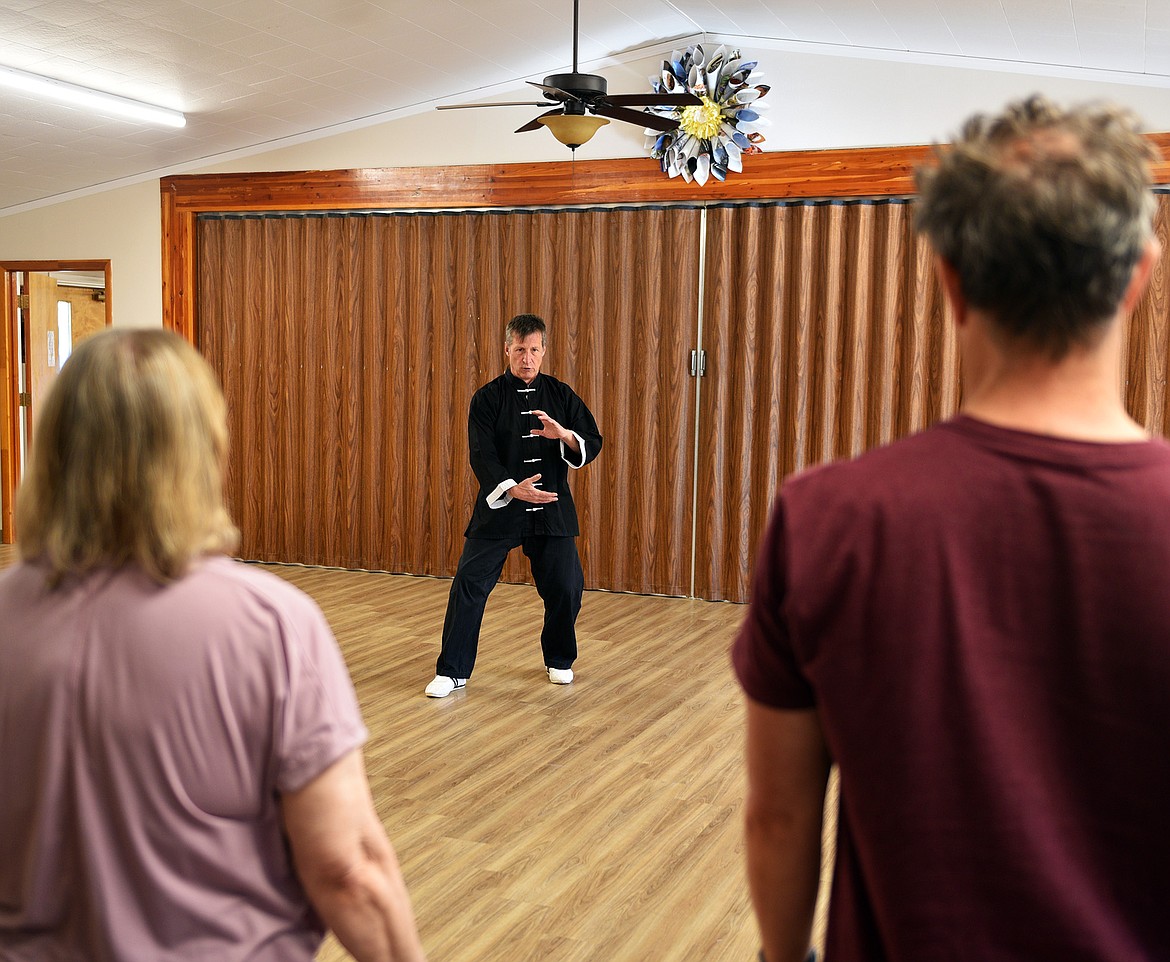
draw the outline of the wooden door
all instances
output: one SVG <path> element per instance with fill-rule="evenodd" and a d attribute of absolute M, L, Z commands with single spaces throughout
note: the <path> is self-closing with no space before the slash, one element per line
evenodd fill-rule
<path fill-rule="evenodd" d="M 3 379 L 3 389 L 0 393 L 0 543 L 11 544 L 14 540 L 14 495 L 19 469 L 18 463 L 21 433 L 20 426 L 21 408 L 19 386 L 19 345 L 22 335 L 18 332 L 17 287 L 18 273 L 4 271 L 2 275 L 2 325 L 0 329 L 0 375 Z"/>
<path fill-rule="evenodd" d="M 3 543 L 12 543 L 16 536 L 13 514 L 14 495 L 21 474 L 22 446 L 28 441 L 27 429 L 31 427 L 36 400 L 48 386 L 62 362 L 57 327 L 57 302 L 60 289 L 48 272 L 82 273 L 100 277 L 104 300 L 84 334 L 112 325 L 111 270 L 109 261 L 38 261 L 0 261 L 2 313 L 2 329 L 0 335 L 0 371 L 4 380 L 3 398 L 0 402 L 0 516 Z M 29 308 L 19 306 L 18 281 L 22 293 L 30 296 Z M 53 364 L 49 364 L 48 334 L 53 331 Z M 33 393 L 32 405 L 22 405 L 20 396 L 22 392 L 27 396 Z M 73 344 L 80 338 L 75 316 Z M 29 374 L 36 384 L 30 393 L 27 378 Z M 27 375 L 24 366 L 27 362 L 31 365 Z M 34 298 L 36 318 L 32 318 Z"/>
<path fill-rule="evenodd" d="M 25 291 L 28 295 L 28 308 L 23 312 L 25 339 L 25 382 L 30 401 L 25 408 L 27 438 L 32 438 L 31 429 L 35 419 L 35 412 L 56 375 L 59 368 L 60 346 L 57 325 L 57 283 L 51 276 L 42 273 L 30 272 L 24 275 Z"/>

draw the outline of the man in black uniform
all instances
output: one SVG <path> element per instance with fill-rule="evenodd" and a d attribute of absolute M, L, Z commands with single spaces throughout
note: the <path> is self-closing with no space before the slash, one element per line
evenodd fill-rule
<path fill-rule="evenodd" d="M 573 681 L 572 665 L 577 655 L 575 624 L 583 593 L 583 575 L 574 539 L 580 531 L 568 480 L 568 468 L 578 469 L 596 458 L 603 440 L 588 408 L 567 384 L 539 372 L 546 345 L 546 323 L 534 314 L 513 316 L 505 328 L 505 353 L 510 369 L 475 392 L 470 405 L 468 428 L 471 466 L 480 485 L 466 536 L 465 545 L 450 591 L 435 679 L 424 690 L 429 697 L 442 698 L 465 685 L 473 670 L 485 605 L 511 549 L 520 545 L 529 559 L 536 588 L 546 607 L 541 642 L 548 679 L 556 685 Z"/>

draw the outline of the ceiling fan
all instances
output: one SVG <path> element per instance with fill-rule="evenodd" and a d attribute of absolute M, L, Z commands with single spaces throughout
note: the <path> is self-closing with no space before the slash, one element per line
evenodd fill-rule
<path fill-rule="evenodd" d="M 638 107 L 676 107 L 697 106 L 702 103 L 701 98 L 689 93 L 653 93 L 608 95 L 606 79 L 598 75 L 578 73 L 579 0 L 573 0 L 573 72 L 546 76 L 542 83 L 526 81 L 543 92 L 545 101 L 440 105 L 437 109 L 456 109 L 507 106 L 556 106 L 514 131 L 520 133 L 547 127 L 557 139 L 574 151 L 590 139 L 597 130 L 611 119 L 662 132 L 673 131 L 679 126 L 679 119 L 632 109 Z"/>

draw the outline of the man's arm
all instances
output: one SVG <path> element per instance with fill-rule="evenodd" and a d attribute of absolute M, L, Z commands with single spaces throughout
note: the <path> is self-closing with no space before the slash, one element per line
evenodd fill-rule
<path fill-rule="evenodd" d="M 540 419 L 541 426 L 532 430 L 532 434 L 560 442 L 562 458 L 574 469 L 578 469 L 596 458 L 600 451 L 603 440 L 592 414 L 582 400 L 566 387 L 566 396 L 563 400 L 563 424 L 543 410 L 534 410 L 530 412 Z M 566 452 L 570 452 L 574 457 L 570 457 Z"/>
<path fill-rule="evenodd" d="M 468 423 L 469 458 L 471 466 L 489 507 L 496 509 L 504 507 L 512 499 L 507 490 L 519 482 L 504 464 L 496 442 L 496 422 L 501 416 L 498 396 L 493 382 L 475 393 L 469 406 Z"/>
<path fill-rule="evenodd" d="M 777 710 L 748 698 L 746 756 L 748 775 L 748 790 L 745 811 L 745 834 L 749 885 L 767 962 L 802 962 L 807 957 L 820 874 L 823 807 L 831 762 L 815 710 Z"/>
<path fill-rule="evenodd" d="M 357 962 L 423 962 L 424 957 L 409 898 L 393 849 L 374 808 L 360 750 L 353 750 L 300 790 L 282 795 L 283 815 L 297 873 L 313 906 Z"/>

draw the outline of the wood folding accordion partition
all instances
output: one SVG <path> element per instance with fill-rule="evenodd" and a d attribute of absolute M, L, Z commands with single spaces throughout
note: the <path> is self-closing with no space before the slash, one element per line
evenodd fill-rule
<path fill-rule="evenodd" d="M 467 410 L 473 390 L 504 370 L 503 325 L 515 312 L 539 312 L 551 325 L 545 371 L 570 383 L 591 407 L 607 440 L 600 459 L 572 478 L 584 525 L 582 560 L 591 586 L 680 594 L 689 591 L 692 434 L 685 414 L 694 396 L 681 365 L 695 337 L 698 212 L 684 208 L 569 211 L 365 214 L 209 218 L 199 221 L 199 345 L 220 374 L 227 391 L 236 451 L 228 477 L 232 503 L 245 537 L 243 552 L 249 557 L 438 575 L 453 574 L 475 490 L 468 463 Z M 517 559 L 504 577 L 526 577 Z"/>
<path fill-rule="evenodd" d="M 960 403 L 960 377 L 954 331 L 946 316 L 929 251 L 913 230 L 913 200 L 895 197 L 465 210 L 236 210 L 241 200 L 191 217 L 187 254 L 172 259 L 171 325 L 191 335 L 221 376 L 229 404 L 234 445 L 228 487 L 248 558 L 440 575 L 454 572 L 475 486 L 467 462 L 466 411 L 472 391 L 503 369 L 502 327 L 516 311 L 540 312 L 551 324 L 546 370 L 572 384 L 594 410 L 606 440 L 602 456 L 573 479 L 583 525 L 581 551 L 589 587 L 746 601 L 754 555 L 776 487 L 785 475 L 825 460 L 849 456 L 947 417 Z M 1129 407 L 1150 429 L 1166 433 L 1167 306 L 1164 263 L 1128 333 L 1126 382 Z M 521 558 L 504 570 L 507 581 L 529 580 Z M 1166 197 L 1157 227 L 1168 249 Z"/>

